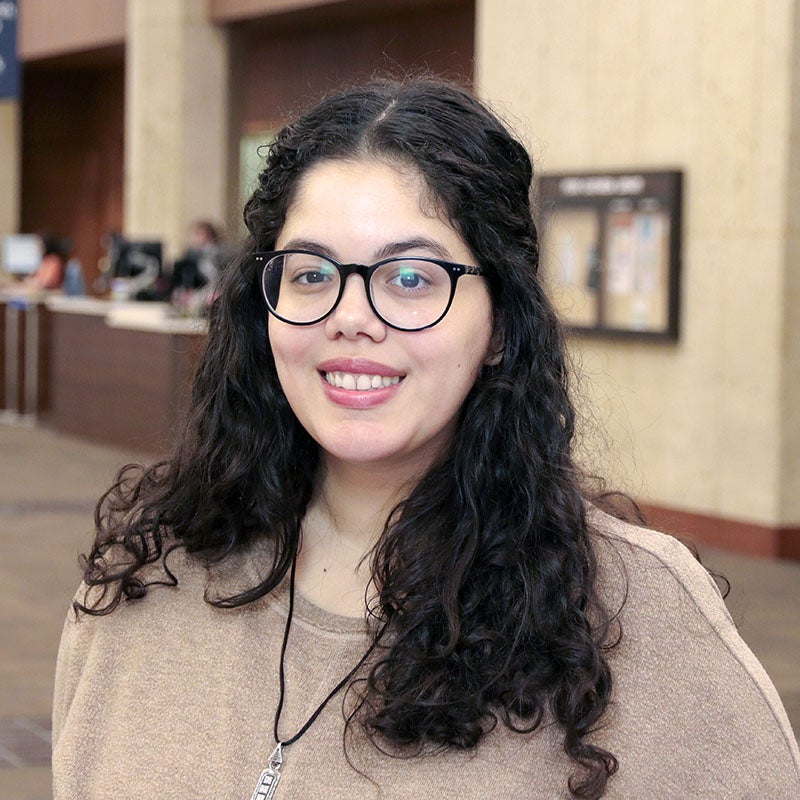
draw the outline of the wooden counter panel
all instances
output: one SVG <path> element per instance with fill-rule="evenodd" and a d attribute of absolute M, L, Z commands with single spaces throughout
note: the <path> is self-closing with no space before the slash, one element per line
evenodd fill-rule
<path fill-rule="evenodd" d="M 50 372 L 50 424 L 60 430 L 113 444 L 153 453 L 165 453 L 169 448 L 189 393 L 190 379 L 205 337 L 156 333 L 108 327 L 102 317 L 54 312 L 52 316 Z"/>
<path fill-rule="evenodd" d="M 6 302 L 0 302 L 0 410 L 5 410 L 7 406 L 6 395 L 6 368 L 5 364 L 6 354 Z"/>
<path fill-rule="evenodd" d="M 45 306 L 37 301 L 4 298 L 0 298 L 0 410 L 13 415 L 32 417 L 47 410 L 48 402 L 49 315 Z"/>

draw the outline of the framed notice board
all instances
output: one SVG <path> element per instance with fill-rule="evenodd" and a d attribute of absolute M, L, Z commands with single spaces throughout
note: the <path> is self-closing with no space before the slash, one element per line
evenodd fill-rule
<path fill-rule="evenodd" d="M 609 173 L 553 174 L 541 176 L 538 181 L 541 239 L 541 272 L 549 294 L 566 325 L 573 330 L 596 335 L 674 340 L 678 338 L 682 176 L 680 171 L 648 172 L 630 171 Z"/>

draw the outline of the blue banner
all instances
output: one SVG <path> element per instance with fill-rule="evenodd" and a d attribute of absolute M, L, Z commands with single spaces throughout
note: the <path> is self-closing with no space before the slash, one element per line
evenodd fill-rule
<path fill-rule="evenodd" d="M 20 82 L 20 69 L 17 57 L 17 0 L 0 0 L 0 99 L 18 98 L 19 94 Z"/>

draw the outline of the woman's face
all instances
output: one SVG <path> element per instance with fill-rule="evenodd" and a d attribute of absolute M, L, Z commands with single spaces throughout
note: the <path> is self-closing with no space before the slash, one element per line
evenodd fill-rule
<path fill-rule="evenodd" d="M 481 276 L 460 277 L 452 306 L 443 320 L 430 329 L 412 332 L 392 330 L 371 311 L 362 277 L 349 275 L 340 303 L 327 319 L 307 327 L 294 326 L 269 316 L 270 342 L 282 388 L 297 418 L 330 459 L 373 465 L 406 466 L 415 471 L 427 468 L 451 439 L 460 407 L 490 353 L 492 336 L 492 308 L 488 290 Z M 322 161 L 309 169 L 301 180 L 276 243 L 276 249 L 305 249 L 327 255 L 341 263 L 371 264 L 389 256 L 413 255 L 431 257 L 469 265 L 478 263 L 460 235 L 431 208 L 422 179 L 414 170 L 371 159 Z"/>

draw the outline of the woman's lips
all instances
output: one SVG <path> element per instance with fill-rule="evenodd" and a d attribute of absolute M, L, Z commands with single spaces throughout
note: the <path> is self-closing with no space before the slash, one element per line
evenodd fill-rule
<path fill-rule="evenodd" d="M 353 408 L 370 408 L 385 402 L 394 395 L 405 376 L 396 369 L 380 363 L 365 359 L 350 359 L 340 358 L 326 361 L 318 366 L 326 396 L 338 405 Z"/>
<path fill-rule="evenodd" d="M 318 370 L 322 373 L 340 372 L 355 375 L 375 375 L 383 377 L 404 377 L 403 373 L 395 368 L 382 363 L 362 358 L 347 358 L 341 357 L 327 360 L 318 365 Z"/>

